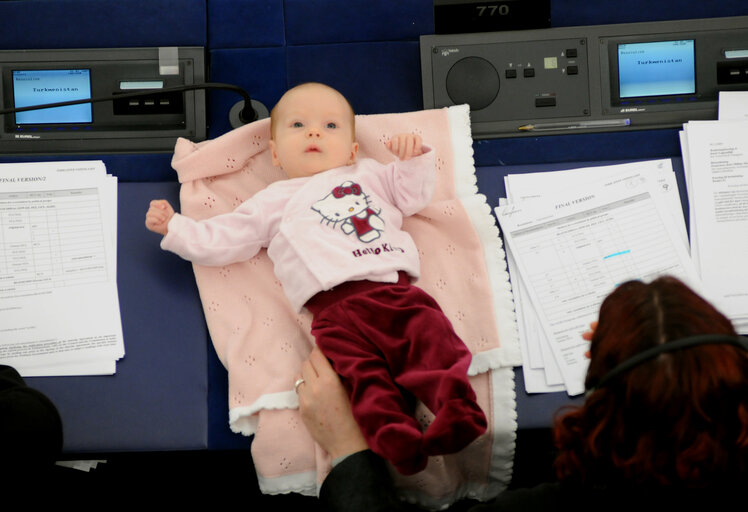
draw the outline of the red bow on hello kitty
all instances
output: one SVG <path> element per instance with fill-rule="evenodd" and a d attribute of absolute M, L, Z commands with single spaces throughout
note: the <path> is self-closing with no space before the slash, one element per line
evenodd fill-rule
<path fill-rule="evenodd" d="M 338 186 L 333 189 L 332 193 L 335 198 L 340 198 L 346 195 L 351 195 L 349 194 L 357 195 L 361 195 L 361 187 L 357 184 L 354 183 L 348 186 Z"/>

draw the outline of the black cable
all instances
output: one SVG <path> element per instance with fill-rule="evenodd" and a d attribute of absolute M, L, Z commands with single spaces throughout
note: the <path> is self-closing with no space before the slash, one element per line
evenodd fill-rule
<path fill-rule="evenodd" d="M 256 111 L 252 106 L 252 102 L 249 94 L 243 89 L 237 86 L 230 84 L 209 82 L 207 83 L 186 85 L 155 89 L 142 90 L 137 92 L 116 94 L 110 96 L 93 98 L 38 105 L 0 110 L 0 115 L 21 112 L 43 109 L 91 103 L 149 96 L 165 93 L 176 92 L 181 92 L 202 89 L 220 89 L 233 91 L 239 93 L 244 99 L 244 106 L 239 115 L 241 121 L 245 123 L 249 123 L 258 119 L 258 115 Z"/>

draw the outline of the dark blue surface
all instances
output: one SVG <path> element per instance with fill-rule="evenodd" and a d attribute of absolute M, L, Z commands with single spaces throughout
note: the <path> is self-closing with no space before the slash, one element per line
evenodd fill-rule
<path fill-rule="evenodd" d="M 420 35 L 434 33 L 433 0 L 349 0 L 345 1 L 335 0 L 285 0 L 286 26 L 287 44 L 292 45 L 299 45 L 325 43 L 346 43 L 368 41 L 397 41 L 406 40 L 417 41 Z M 389 57 L 396 58 L 396 54 Z"/>
<path fill-rule="evenodd" d="M 271 46 L 281 46 L 285 45 L 284 8 L 284 0 L 211 0 L 207 2 L 208 8 L 208 39 L 210 48 L 214 49 L 225 48 L 253 48 Z"/>
<path fill-rule="evenodd" d="M 57 406 L 62 416 L 66 452 L 91 452 L 200 449 L 207 447 L 208 398 L 207 355 L 210 343 L 191 265 L 159 248 L 160 237 L 145 230 L 143 219 L 150 199 L 163 197 L 178 205 L 178 184 L 173 183 L 127 183 L 119 185 L 118 202 L 118 283 L 126 355 L 117 365 L 117 375 L 109 376 L 27 378 L 28 384 L 46 393 Z"/>
<path fill-rule="evenodd" d="M 423 109 L 420 69 L 419 43 L 415 42 L 372 42 L 368 43 L 334 44 L 303 46 L 291 46 L 287 47 L 288 83 L 292 85 L 308 81 L 318 81 L 326 83 L 336 88 L 347 97 L 357 114 L 368 114 L 411 111 Z"/>
<path fill-rule="evenodd" d="M 474 141 L 475 160 L 477 166 L 508 165 L 550 163 L 590 161 L 648 159 L 679 157 L 681 153 L 677 129 L 672 129 L 604 133 L 597 133 L 483 140 Z"/>
<path fill-rule="evenodd" d="M 515 380 L 515 387 L 518 417 L 518 430 L 543 429 L 551 428 L 558 413 L 565 408 L 579 406 L 585 401 L 583 395 L 570 397 L 565 393 L 554 393 L 528 394 L 525 390 L 524 378 L 521 367 L 514 368 Z"/>
<path fill-rule="evenodd" d="M 210 51 L 211 68 L 210 75 L 211 80 L 217 82 L 226 82 L 237 85 L 250 92 L 253 100 L 261 101 L 269 111 L 287 88 L 286 67 L 286 49 L 283 47 L 224 49 Z M 210 91 L 208 95 L 208 137 L 214 138 L 231 130 L 228 114 L 233 106 L 243 98 L 233 93 Z"/>
<path fill-rule="evenodd" d="M 250 449 L 252 438 L 232 432 L 229 427 L 228 404 L 228 374 L 212 346 L 208 353 L 208 371 L 209 387 L 208 416 L 208 445 L 211 450 Z"/>
<path fill-rule="evenodd" d="M 204 0 L 139 0 L 117 1 L 93 0 L 21 0 L 0 2 L 0 49 L 42 49 L 183 46 L 206 46 L 206 8 Z"/>

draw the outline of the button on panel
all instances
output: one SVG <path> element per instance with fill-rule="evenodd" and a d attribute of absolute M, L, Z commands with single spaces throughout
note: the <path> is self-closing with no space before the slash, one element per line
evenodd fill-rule
<path fill-rule="evenodd" d="M 535 99 L 535 106 L 538 107 L 555 107 L 556 105 L 556 98 L 554 97 L 541 97 Z"/>

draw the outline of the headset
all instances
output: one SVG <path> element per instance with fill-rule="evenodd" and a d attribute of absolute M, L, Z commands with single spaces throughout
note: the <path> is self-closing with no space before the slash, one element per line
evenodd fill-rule
<path fill-rule="evenodd" d="M 593 386 L 589 388 L 586 393 L 587 396 L 596 390 L 601 388 L 621 374 L 661 354 L 703 345 L 729 344 L 748 351 L 748 339 L 741 336 L 718 335 L 712 334 L 704 334 L 681 338 L 652 347 L 636 354 L 625 360 L 607 373 Z"/>

